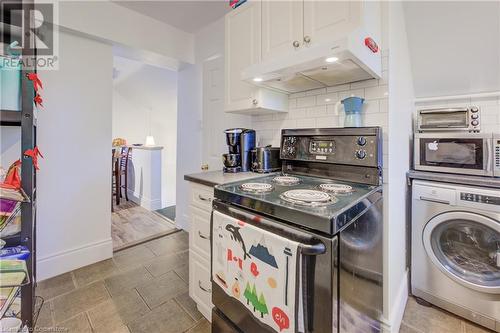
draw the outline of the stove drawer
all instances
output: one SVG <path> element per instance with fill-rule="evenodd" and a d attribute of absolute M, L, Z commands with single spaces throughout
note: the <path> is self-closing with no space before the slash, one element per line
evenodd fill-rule
<path fill-rule="evenodd" d="M 210 262 L 204 259 L 194 252 L 190 250 L 189 265 L 189 293 L 191 297 L 197 304 L 198 309 L 210 322 L 211 318 L 211 314 L 213 306 L 212 303 L 212 286 L 210 274 Z"/>
<path fill-rule="evenodd" d="M 190 234 L 189 232 L 190 240 L 190 249 L 195 251 L 201 256 L 210 261 L 210 223 L 211 213 L 207 212 L 193 206 L 191 208 L 191 217 Z"/>
<path fill-rule="evenodd" d="M 191 184 L 191 205 L 211 213 L 212 207 L 212 203 L 214 196 L 214 191 L 212 187 L 205 186 L 197 184 Z"/>

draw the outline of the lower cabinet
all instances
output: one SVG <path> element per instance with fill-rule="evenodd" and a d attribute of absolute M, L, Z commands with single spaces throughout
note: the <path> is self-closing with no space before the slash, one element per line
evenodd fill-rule
<path fill-rule="evenodd" d="M 195 252 L 190 250 L 189 255 L 189 292 L 190 296 L 197 304 L 198 309 L 202 315 L 210 321 L 213 307 L 212 302 L 212 297 L 210 271 L 210 261 L 205 259 L 204 259 Z"/>
<path fill-rule="evenodd" d="M 211 265 L 210 221 L 214 191 L 212 187 L 191 183 L 190 188 L 191 193 L 190 198 L 189 212 L 190 220 L 189 245 L 189 296 L 196 302 L 198 310 L 207 320 L 211 321 L 212 311 L 213 306 L 212 302 L 210 269 Z"/>

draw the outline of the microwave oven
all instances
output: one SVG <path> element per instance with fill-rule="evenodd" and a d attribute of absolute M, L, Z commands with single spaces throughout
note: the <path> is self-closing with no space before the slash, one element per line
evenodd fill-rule
<path fill-rule="evenodd" d="M 414 141 L 414 166 L 415 170 L 429 171 L 481 176 L 500 177 L 500 134 L 457 132 L 441 133 L 416 133 Z"/>
<path fill-rule="evenodd" d="M 468 107 L 442 108 L 426 109 L 417 110 L 417 132 L 440 131 L 459 131 L 480 132 L 480 109 L 476 106 L 470 106 Z"/>

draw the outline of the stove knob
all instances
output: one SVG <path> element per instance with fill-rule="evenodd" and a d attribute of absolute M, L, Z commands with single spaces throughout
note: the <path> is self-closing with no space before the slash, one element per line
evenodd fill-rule
<path fill-rule="evenodd" d="M 473 119 L 478 119 L 479 117 L 479 115 L 477 114 L 472 114 L 471 117 Z"/>
<path fill-rule="evenodd" d="M 471 110 L 472 113 L 477 113 L 479 111 L 478 107 L 474 106 L 472 106 L 470 110 Z"/>
<path fill-rule="evenodd" d="M 356 151 L 356 157 L 359 159 L 364 159 L 366 156 L 366 151 L 364 150 L 360 150 Z"/>
<path fill-rule="evenodd" d="M 365 137 L 359 137 L 357 140 L 357 144 L 360 146 L 362 146 L 366 145 L 367 141 Z"/>
<path fill-rule="evenodd" d="M 476 120 L 474 120 L 470 123 L 474 126 L 476 126 L 480 123 Z"/>

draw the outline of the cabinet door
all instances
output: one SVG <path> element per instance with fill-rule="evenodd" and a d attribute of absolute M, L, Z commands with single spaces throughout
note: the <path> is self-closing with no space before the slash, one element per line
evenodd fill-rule
<path fill-rule="evenodd" d="M 344 36 L 359 26 L 361 22 L 362 5 L 362 1 L 336 1 L 328 0 L 324 1 L 304 0 L 304 40 L 310 39 L 310 43 L 305 43 L 305 47 L 332 41 Z"/>
<path fill-rule="evenodd" d="M 261 61 L 261 1 L 248 1 L 236 9 L 225 16 L 225 74 L 226 78 L 225 83 L 225 110 L 228 111 L 251 108 L 255 93 L 256 87 L 241 80 L 241 70 Z"/>
<path fill-rule="evenodd" d="M 262 60 L 264 61 L 285 54 L 292 54 L 301 47 L 294 47 L 294 43 L 303 44 L 303 1 L 263 1 L 262 6 Z"/>
<path fill-rule="evenodd" d="M 190 235 L 190 250 L 195 251 L 201 256 L 209 260 L 210 258 L 210 220 L 211 214 L 207 212 L 203 211 L 191 206 L 191 223 L 189 237 Z"/>

